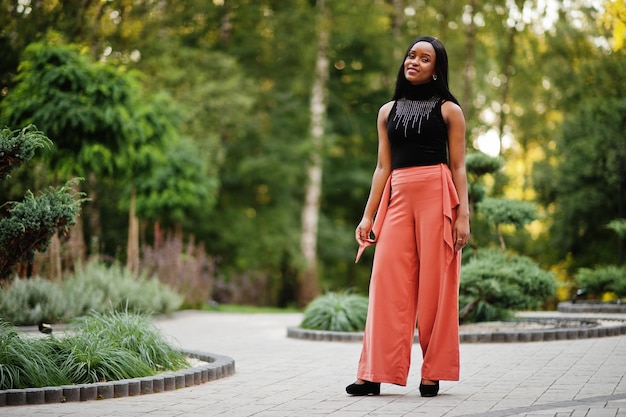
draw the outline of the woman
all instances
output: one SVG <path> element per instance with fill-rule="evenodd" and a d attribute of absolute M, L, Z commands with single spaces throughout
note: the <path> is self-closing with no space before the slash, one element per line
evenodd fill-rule
<path fill-rule="evenodd" d="M 376 243 L 370 286 L 368 315 L 356 382 L 345 388 L 350 395 L 379 395 L 381 382 L 406 386 L 416 321 L 423 358 L 421 373 L 420 392 L 425 398 L 438 395 L 440 380 L 459 380 L 458 294 L 461 251 L 470 238 L 469 211 L 465 162 L 465 119 L 459 104 L 449 90 L 447 53 L 442 43 L 436 38 L 423 36 L 416 39 L 408 48 L 398 74 L 393 99 L 381 107 L 378 114 L 378 159 L 364 213 L 355 233 L 359 247 L 357 262 L 365 247 Z"/>

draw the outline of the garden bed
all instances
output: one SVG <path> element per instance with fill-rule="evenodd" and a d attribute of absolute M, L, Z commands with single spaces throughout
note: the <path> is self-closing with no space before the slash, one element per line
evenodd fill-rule
<path fill-rule="evenodd" d="M 620 302 L 606 302 L 590 300 L 577 300 L 574 302 L 560 302 L 557 308 L 559 312 L 568 313 L 609 313 L 626 314 L 626 303 Z"/>
<path fill-rule="evenodd" d="M 201 363 L 192 368 L 143 378 L 139 378 L 99 383 L 37 388 L 0 390 L 0 406 L 12 406 L 36 404 L 57 403 L 109 399 L 171 391 L 182 388 L 201 384 L 233 375 L 235 371 L 235 364 L 232 358 L 221 355 L 192 351 L 182 351 L 189 357 L 201 361 Z"/>
<path fill-rule="evenodd" d="M 600 337 L 626 335 L 626 319 L 595 319 L 551 317 L 527 318 L 519 320 L 491 322 L 485 322 L 462 325 L 460 329 L 460 342 L 465 343 L 531 342 Z M 302 329 L 298 327 L 289 327 L 287 331 L 287 337 L 309 340 L 324 341 L 359 342 L 363 340 L 363 332 L 338 332 Z M 414 342 L 418 343 L 418 336 L 414 336 Z"/>

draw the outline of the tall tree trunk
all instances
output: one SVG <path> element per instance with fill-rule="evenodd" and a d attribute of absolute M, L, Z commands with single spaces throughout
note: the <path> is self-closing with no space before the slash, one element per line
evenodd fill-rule
<path fill-rule="evenodd" d="M 129 212 L 129 224 L 127 248 L 127 269 L 134 274 L 138 274 L 139 270 L 139 222 L 136 215 L 136 191 L 133 185 L 131 192 Z"/>
<path fill-rule="evenodd" d="M 402 26 L 404 21 L 405 11 L 405 0 L 391 0 L 393 13 L 392 18 L 392 31 L 394 43 L 393 48 L 393 55 L 395 62 L 399 62 L 402 60 L 405 46 L 400 43 L 402 38 Z"/>
<path fill-rule="evenodd" d="M 328 57 L 329 31 L 328 12 L 324 0 L 318 0 L 316 6 L 319 14 L 317 53 L 314 79 L 312 88 L 310 106 L 311 116 L 310 135 L 312 144 L 307 167 L 307 180 L 304 205 L 301 218 L 301 248 L 305 263 L 305 270 L 300 274 L 298 300 L 301 306 L 305 305 L 319 294 L 319 282 L 317 274 L 317 239 L 320 201 L 322 180 L 322 156 L 323 138 L 325 131 L 324 124 L 326 112 L 326 92 L 328 80 L 329 61 Z"/>
<path fill-rule="evenodd" d="M 618 211 L 618 219 L 624 219 L 625 217 L 623 200 L 624 192 L 624 174 L 625 170 L 623 153 L 622 151 L 619 157 L 617 166 L 618 166 L 617 198 L 618 204 L 617 213 Z M 625 237 L 623 233 L 617 233 L 618 237 L 618 258 L 617 263 L 620 267 L 624 265 L 624 243 Z M 624 142 L 622 142 L 622 148 L 624 148 Z"/>
<path fill-rule="evenodd" d="M 50 279 L 54 282 L 60 282 L 62 278 L 61 244 L 60 239 L 57 232 L 55 232 L 51 238 L 49 247 L 47 253 L 49 258 L 49 262 L 50 268 L 49 275 Z"/>
<path fill-rule="evenodd" d="M 77 266 L 81 267 L 85 265 L 87 250 L 85 239 L 83 216 L 82 209 L 75 217 L 76 224 L 69 229 L 69 238 L 64 247 L 63 256 L 65 263 L 65 270 L 74 270 Z M 76 193 L 80 193 L 80 187 L 78 183 L 73 186 Z"/>
<path fill-rule="evenodd" d="M 476 25 L 474 21 L 476 10 L 476 0 L 470 0 L 467 5 L 469 17 L 467 22 L 466 33 L 466 51 L 464 75 L 464 80 L 462 104 L 467 119 L 472 120 L 473 118 L 472 88 L 475 70 L 474 65 L 474 53 L 476 37 Z"/>
<path fill-rule="evenodd" d="M 100 246 L 102 234 L 102 228 L 99 207 L 99 202 L 97 190 L 97 180 L 96 176 L 93 172 L 88 175 L 88 183 L 87 181 L 88 190 L 87 195 L 90 200 L 85 206 L 84 210 L 88 214 L 89 220 L 90 236 L 91 234 L 90 248 L 92 257 L 100 252 Z"/>
<path fill-rule="evenodd" d="M 505 48 L 502 67 L 503 79 L 501 90 L 499 120 L 498 132 L 500 143 L 500 149 L 503 150 L 503 138 L 505 131 L 510 89 L 511 78 L 514 70 L 513 63 L 513 59 L 515 55 L 516 43 L 516 37 L 518 30 L 515 25 L 511 25 L 508 28 Z M 520 13 L 523 8 L 524 0 L 517 0 L 515 2 Z"/>

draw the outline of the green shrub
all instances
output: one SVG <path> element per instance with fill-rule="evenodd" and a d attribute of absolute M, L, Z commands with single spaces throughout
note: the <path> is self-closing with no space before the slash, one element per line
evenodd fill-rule
<path fill-rule="evenodd" d="M 64 186 L 56 188 L 52 187 L 36 196 L 31 191 L 27 191 L 22 201 L 6 203 L 8 208 L 8 215 L 0 217 L 0 281 L 10 278 L 10 273 L 18 262 L 27 261 L 33 256 L 34 252 L 45 252 L 49 245 L 52 237 L 55 233 L 67 231 L 70 226 L 75 224 L 75 218 L 82 204 L 85 200 L 83 193 L 78 192 L 74 189 L 79 180 L 75 179 L 67 182 Z"/>
<path fill-rule="evenodd" d="M 552 273 L 541 269 L 536 263 L 529 258 L 523 256 L 508 254 L 502 251 L 486 250 L 480 250 L 478 254 L 462 267 L 459 302 L 460 306 L 460 318 L 462 322 L 475 322 L 500 320 L 509 318 L 515 310 L 537 309 L 549 298 L 554 296 L 556 291 L 556 280 Z"/>
<path fill-rule="evenodd" d="M 617 296 L 621 298 L 626 296 L 626 267 L 622 267 L 611 265 L 592 268 L 580 268 L 575 275 L 575 281 L 579 288 L 584 288 L 591 297 L 601 298 L 602 294 L 609 292 L 614 292 Z"/>
<path fill-rule="evenodd" d="M 49 336 L 43 337 L 21 336 L 8 322 L 0 321 L 0 390 L 5 389 L 52 386 L 107 381 L 149 376 L 165 370 L 177 370 L 190 366 L 184 355 L 171 346 L 155 328 L 146 316 L 125 312 L 111 312 L 104 314 L 94 313 L 73 323 L 68 336 L 60 337 Z"/>
<path fill-rule="evenodd" d="M 166 314 L 176 310 L 181 306 L 183 299 L 180 295 L 154 278 L 137 277 L 119 265 L 108 266 L 102 263 L 91 262 L 60 283 L 54 283 L 41 278 L 23 279 L 15 279 L 9 287 L 0 291 L 0 317 L 16 325 L 36 324 L 41 321 L 52 322 L 62 322 L 86 314 L 91 311 L 103 312 L 111 309 L 119 311 L 129 311 L 148 314 Z"/>
<path fill-rule="evenodd" d="M 68 294 L 72 299 L 74 303 L 83 304 L 83 310 L 77 315 L 82 315 L 91 310 L 103 311 L 111 308 L 118 311 L 127 310 L 139 313 L 158 314 L 167 314 L 179 308 L 182 303 L 182 297 L 154 278 L 148 278 L 144 275 L 136 276 L 120 265 L 115 264 L 110 266 L 97 262 L 90 262 L 84 269 L 80 269 L 64 283 Z M 83 300 L 86 294 L 91 294 L 87 300 Z M 90 301 L 89 305 L 86 301 Z"/>
<path fill-rule="evenodd" d="M 11 284 L 8 290 L 0 290 L 0 317 L 7 321 L 16 325 L 22 325 L 35 324 L 42 321 L 49 322 L 57 322 L 65 318 L 67 309 L 67 301 L 64 296 L 61 286 L 48 280 L 37 277 L 30 279 L 14 279 Z"/>
<path fill-rule="evenodd" d="M 307 329 L 318 330 L 352 332 L 364 330 L 368 306 L 368 298 L 361 295 L 350 293 L 338 293 L 330 292 L 315 299 L 306 307 L 300 327 Z"/>

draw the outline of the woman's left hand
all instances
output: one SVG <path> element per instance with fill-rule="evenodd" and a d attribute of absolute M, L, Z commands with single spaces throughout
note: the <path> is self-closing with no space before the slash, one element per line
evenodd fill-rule
<path fill-rule="evenodd" d="M 461 218 L 457 218 L 453 227 L 453 231 L 454 247 L 455 251 L 460 251 L 464 246 L 468 244 L 470 238 L 470 234 L 469 219 Z"/>

